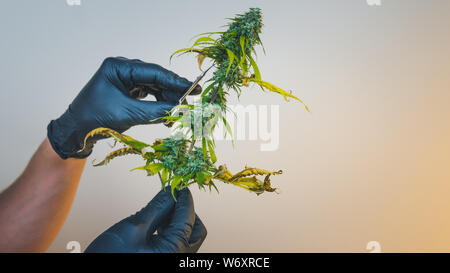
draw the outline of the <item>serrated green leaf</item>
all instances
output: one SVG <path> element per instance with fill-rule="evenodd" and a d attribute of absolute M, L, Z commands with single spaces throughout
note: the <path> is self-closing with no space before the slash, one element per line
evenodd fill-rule
<path fill-rule="evenodd" d="M 192 37 L 190 40 L 194 40 L 193 39 L 201 36 L 208 35 L 208 37 L 215 34 L 221 34 L 224 32 L 204 32 L 206 33 L 201 33 Z"/>
<path fill-rule="evenodd" d="M 204 50 L 199 48 L 195 48 L 191 47 L 192 48 L 184 48 L 177 50 L 171 54 L 170 59 L 169 57 L 169 61 L 170 63 L 174 55 L 178 54 L 182 55 L 181 54 L 192 52 L 205 54 Z"/>
<path fill-rule="evenodd" d="M 146 166 L 139 166 L 141 167 L 137 167 L 130 170 L 131 173 L 131 171 L 140 170 L 146 170 Z"/>
<path fill-rule="evenodd" d="M 242 55 L 240 59 L 239 65 L 243 71 L 243 74 L 246 75 L 247 73 L 246 58 L 247 58 L 245 50 L 246 44 L 246 40 L 245 36 L 240 36 L 240 41 L 241 51 Z"/>
<path fill-rule="evenodd" d="M 163 167 L 163 164 L 161 163 L 152 163 L 144 166 L 138 167 L 131 170 L 131 171 L 138 170 L 145 170 L 147 171 L 147 175 L 152 176 L 159 172 Z"/>
<path fill-rule="evenodd" d="M 209 189 L 210 191 L 212 186 L 217 192 L 218 194 L 219 192 L 219 191 L 217 187 L 216 186 L 213 181 L 210 181 L 208 185 L 209 187 Z"/>
<path fill-rule="evenodd" d="M 215 82 L 213 82 L 207 86 L 203 91 L 201 95 L 201 97 L 204 97 L 212 88 L 215 84 Z"/>
<path fill-rule="evenodd" d="M 234 148 L 234 138 L 232 130 L 230 126 L 225 117 L 222 117 L 223 122 L 226 129 L 225 136 L 226 138 L 226 135 L 227 131 L 230 135 L 232 141 L 232 145 Z"/>
<path fill-rule="evenodd" d="M 167 181 L 169 170 L 167 168 L 163 168 L 161 176 L 162 184 L 163 184 L 162 187 L 164 188 Z"/>
<path fill-rule="evenodd" d="M 146 166 L 148 170 L 154 174 L 155 174 L 162 170 L 164 167 L 163 163 L 153 163 Z"/>
<path fill-rule="evenodd" d="M 219 86 L 219 90 L 218 91 L 221 102 L 224 103 L 223 96 L 223 91 L 222 86 Z"/>
<path fill-rule="evenodd" d="M 152 146 L 155 151 L 162 151 L 167 150 L 167 146 L 166 146 L 163 144 L 157 144 L 159 145 Z"/>
<path fill-rule="evenodd" d="M 196 175 L 196 179 L 197 183 L 201 186 L 203 186 L 205 179 L 205 178 L 202 172 L 200 171 L 201 172 L 197 172 Z"/>
<path fill-rule="evenodd" d="M 207 37 L 201 37 L 197 39 L 194 43 L 192 47 L 194 47 L 200 44 L 204 44 L 205 43 L 214 45 L 217 41 L 215 39 L 205 36 Z"/>
<path fill-rule="evenodd" d="M 172 181 L 171 184 L 171 192 L 174 199 L 176 202 L 176 199 L 174 195 L 174 191 L 180 183 L 182 178 L 183 177 L 179 175 L 175 175 L 177 176 L 174 176 Z"/>

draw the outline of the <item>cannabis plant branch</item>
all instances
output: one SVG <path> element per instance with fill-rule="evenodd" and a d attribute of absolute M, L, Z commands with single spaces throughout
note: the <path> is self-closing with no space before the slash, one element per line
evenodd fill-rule
<path fill-rule="evenodd" d="M 201 189 L 206 187 L 218 190 L 214 182 L 218 181 L 240 187 L 257 194 L 277 191 L 271 185 L 270 176 L 279 175 L 282 171 L 269 171 L 257 168 L 245 167 L 242 171 L 232 174 L 225 165 L 216 166 L 217 159 L 213 132 L 220 120 L 229 134 L 233 133 L 229 124 L 225 117 L 228 110 L 227 105 L 227 97 L 232 90 L 240 97 L 244 88 L 252 84 L 258 85 L 262 90 L 266 90 L 280 94 L 285 100 L 289 98 L 299 101 L 309 111 L 304 103 L 290 92 L 284 90 L 266 81 L 262 80 L 260 71 L 256 63 L 256 46 L 261 46 L 265 52 L 259 36 L 263 25 L 261 10 L 257 8 L 251 8 L 247 13 L 237 15 L 230 19 L 227 30 L 223 32 L 209 32 L 194 36 L 195 40 L 191 47 L 175 51 L 171 56 L 189 53 L 197 54 L 197 60 L 200 70 L 205 59 L 209 59 L 215 66 L 215 70 L 211 78 L 206 81 L 206 87 L 201 94 L 200 100 L 194 104 L 183 104 L 176 107 L 183 115 L 162 117 L 164 121 L 172 123 L 177 133 L 167 138 L 154 140 L 153 144 L 148 144 L 119 133 L 107 128 L 99 128 L 92 131 L 85 136 L 85 144 L 89 138 L 100 136 L 112 137 L 116 141 L 122 143 L 125 147 L 108 154 L 104 160 L 94 166 L 106 165 L 111 159 L 121 156 L 132 154 L 140 155 L 147 163 L 132 170 L 143 170 L 150 176 L 159 175 L 163 187 L 170 185 L 173 193 L 174 189 L 181 189 L 196 183 Z M 258 178 L 264 175 L 264 179 Z"/>

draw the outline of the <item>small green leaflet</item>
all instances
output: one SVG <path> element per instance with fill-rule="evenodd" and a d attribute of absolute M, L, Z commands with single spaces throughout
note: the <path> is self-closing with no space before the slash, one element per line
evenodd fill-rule
<path fill-rule="evenodd" d="M 172 181 L 171 184 L 171 189 L 172 195 L 175 201 L 176 201 L 176 199 L 174 195 L 174 191 L 180 183 L 182 179 L 182 176 L 178 175 L 177 175 L 175 176 L 174 176 Z"/>

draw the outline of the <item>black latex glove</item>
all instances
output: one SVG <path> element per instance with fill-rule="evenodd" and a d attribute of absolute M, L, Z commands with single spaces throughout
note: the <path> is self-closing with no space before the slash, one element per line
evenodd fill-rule
<path fill-rule="evenodd" d="M 122 133 L 134 125 L 147 124 L 152 120 L 167 115 L 166 111 L 170 111 L 187 89 L 191 86 L 191 82 L 156 64 L 146 63 L 139 60 L 132 60 L 121 57 L 105 59 L 100 68 L 81 91 L 61 117 L 50 122 L 48 126 L 48 138 L 52 146 L 61 158 L 65 159 L 69 157 L 82 158 L 86 157 L 92 152 L 92 148 L 96 140 L 102 137 L 92 138 L 86 148 L 80 153 L 86 134 L 97 127 L 106 127 Z M 143 97 L 149 93 L 156 97 L 158 101 L 143 101 L 136 99 Z M 199 85 L 192 94 L 198 94 L 202 91 Z"/>
<path fill-rule="evenodd" d="M 176 203 L 171 195 L 171 191 L 168 186 L 166 189 L 161 191 L 149 202 L 147 206 L 135 214 L 124 219 L 108 229 L 94 240 L 88 247 L 85 252 L 90 253 L 95 252 L 108 253 L 134 253 L 138 252 L 151 253 L 190 253 L 197 252 L 204 240 L 207 234 L 206 229 L 200 219 L 195 213 L 193 200 L 190 191 L 186 189 L 179 191 L 175 191 Z M 156 230 L 158 234 L 154 234 Z"/>

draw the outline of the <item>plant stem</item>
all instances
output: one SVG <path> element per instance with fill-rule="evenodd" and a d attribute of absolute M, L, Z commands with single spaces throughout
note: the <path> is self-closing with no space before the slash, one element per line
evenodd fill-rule
<path fill-rule="evenodd" d="M 190 146 L 188 150 L 188 152 L 189 154 L 192 150 L 195 144 L 196 140 L 194 138 L 191 142 Z"/>

